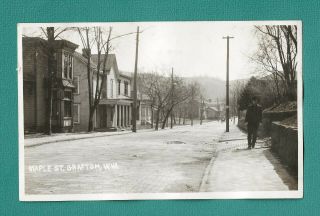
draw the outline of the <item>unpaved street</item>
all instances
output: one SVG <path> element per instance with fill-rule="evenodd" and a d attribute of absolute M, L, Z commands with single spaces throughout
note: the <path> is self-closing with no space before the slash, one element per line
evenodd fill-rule
<path fill-rule="evenodd" d="M 210 122 L 202 125 L 182 126 L 164 130 L 154 131 L 144 131 L 114 136 L 100 137 L 53 143 L 25 148 L 25 186 L 26 194 L 74 194 L 97 193 L 127 193 L 156 192 L 187 192 L 198 191 L 206 168 L 214 154 L 214 146 L 224 131 L 225 125 L 218 122 Z"/>

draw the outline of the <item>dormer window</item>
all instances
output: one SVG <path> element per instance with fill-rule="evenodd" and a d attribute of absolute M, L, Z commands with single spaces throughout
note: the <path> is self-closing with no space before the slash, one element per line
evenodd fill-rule
<path fill-rule="evenodd" d="M 68 79 L 72 79 L 73 77 L 73 59 L 72 55 L 68 54 L 69 53 L 64 53 L 63 58 L 64 56 L 63 65 L 63 78 Z"/>

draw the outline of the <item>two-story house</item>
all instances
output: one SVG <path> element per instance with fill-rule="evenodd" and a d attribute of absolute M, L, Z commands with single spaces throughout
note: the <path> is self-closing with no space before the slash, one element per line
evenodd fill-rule
<path fill-rule="evenodd" d="M 22 42 L 23 50 L 23 90 L 24 112 L 24 130 L 27 132 L 42 132 L 47 130 L 48 123 L 49 109 L 52 109 L 52 130 L 55 132 L 69 132 L 73 131 L 73 111 L 72 107 L 74 86 L 72 82 L 73 78 L 74 69 L 73 54 L 78 45 L 66 40 L 55 40 L 54 43 L 53 78 L 52 96 L 52 108 L 48 104 L 48 97 L 50 89 L 48 89 L 48 45 L 46 40 L 38 37 L 24 37 Z"/>
<path fill-rule="evenodd" d="M 131 91 L 131 84 L 132 80 L 130 75 L 119 72 L 115 54 L 109 54 L 106 65 L 107 73 L 104 78 L 101 71 L 100 74 L 100 83 L 103 78 L 104 80 L 104 84 L 99 104 L 94 115 L 94 126 L 95 130 L 115 130 L 119 128 L 131 127 L 132 104 Z M 89 113 L 89 103 L 87 71 L 87 59 L 84 54 L 81 54 L 76 52 L 74 62 L 75 67 L 74 84 L 76 87 L 74 94 L 74 127 L 75 131 L 84 131 L 88 129 Z M 94 74 L 92 82 L 93 90 L 93 95 L 95 91 L 97 72 L 96 70 L 97 66 L 97 55 L 93 54 L 91 58 L 91 66 Z M 103 61 L 104 57 L 102 54 L 101 61 Z"/>

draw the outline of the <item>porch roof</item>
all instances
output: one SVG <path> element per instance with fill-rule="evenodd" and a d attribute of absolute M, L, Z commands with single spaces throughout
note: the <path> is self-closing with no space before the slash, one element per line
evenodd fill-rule
<path fill-rule="evenodd" d="M 112 105 L 131 105 L 133 103 L 132 99 L 101 99 L 99 104 Z"/>

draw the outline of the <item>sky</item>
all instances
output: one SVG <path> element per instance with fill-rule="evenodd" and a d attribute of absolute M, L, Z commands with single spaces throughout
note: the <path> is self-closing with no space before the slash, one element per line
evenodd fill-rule
<path fill-rule="evenodd" d="M 175 74 L 183 77 L 202 76 L 214 77 L 222 80 L 226 80 L 226 62 L 227 42 L 223 37 L 228 35 L 234 37 L 230 42 L 230 80 L 249 78 L 253 74 L 256 67 L 249 59 L 256 51 L 258 42 L 254 33 L 254 23 L 250 22 L 142 22 L 138 23 L 130 22 L 125 23 L 100 23 L 90 24 L 93 26 L 103 26 L 106 30 L 111 25 L 113 29 L 113 36 L 121 35 L 131 32 L 135 32 L 138 25 L 143 32 L 140 35 L 139 46 L 138 65 L 139 71 L 149 72 L 150 71 L 156 71 L 169 74 L 172 67 Z M 131 72 L 134 70 L 135 52 L 136 41 L 134 33 L 127 36 L 116 39 L 112 41 L 113 51 L 116 55 L 118 66 L 120 70 Z M 22 34 L 28 36 L 43 36 L 39 27 L 45 27 L 53 24 L 35 24 L 22 27 Z M 71 41 L 79 45 L 78 52 L 81 52 L 82 46 L 78 32 L 68 32 L 61 34 L 61 38 Z M 85 26 L 89 24 L 80 24 L 66 24 L 70 26 Z M 54 24 L 55 28 L 63 24 Z"/>

